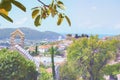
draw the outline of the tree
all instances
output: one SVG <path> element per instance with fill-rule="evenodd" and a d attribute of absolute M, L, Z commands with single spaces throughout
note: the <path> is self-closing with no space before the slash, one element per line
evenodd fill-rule
<path fill-rule="evenodd" d="M 55 68 L 54 59 L 54 55 L 58 53 L 59 53 L 58 48 L 54 46 L 52 46 L 48 51 L 50 55 L 51 53 L 51 57 L 52 69 L 53 80 L 56 80 L 56 75 Z"/>
<path fill-rule="evenodd" d="M 36 44 L 35 49 L 35 53 L 38 54 L 38 46 Z"/>
<path fill-rule="evenodd" d="M 77 77 L 78 75 L 75 71 L 73 66 L 68 64 L 67 62 L 65 63 L 64 64 L 60 66 L 59 74 L 60 78 L 59 80 L 77 80 Z"/>
<path fill-rule="evenodd" d="M 39 80 L 52 80 L 52 75 L 45 70 L 44 68 L 40 68 L 40 73 Z"/>
<path fill-rule="evenodd" d="M 42 0 L 36 0 L 42 4 L 42 6 L 32 8 L 33 12 L 32 13 L 32 17 L 34 20 L 35 27 L 36 26 L 40 26 L 43 19 L 45 19 L 50 16 L 50 13 L 52 17 L 58 16 L 57 26 L 58 25 L 60 25 L 65 17 L 65 19 L 66 19 L 70 27 L 71 25 L 71 23 L 69 17 L 63 13 L 61 13 L 59 9 L 64 10 L 65 10 L 65 7 L 63 2 L 59 0 L 52 0 L 52 2 L 48 5 L 41 1 Z M 12 3 L 13 4 L 25 12 L 26 12 L 26 9 L 24 5 L 23 5 L 19 2 L 15 0 L 0 0 L 0 15 L 6 19 L 7 20 L 11 22 L 13 22 L 13 20 L 8 16 L 10 11 L 11 11 L 12 7 Z"/>
<path fill-rule="evenodd" d="M 105 75 L 109 75 L 115 77 L 116 77 L 117 74 L 120 74 L 120 63 L 118 63 L 111 65 L 107 65 L 103 68 L 103 72 Z"/>
<path fill-rule="evenodd" d="M 4 49 L 5 50 L 0 50 L 0 80 L 36 80 L 37 76 L 37 73 L 35 64 L 29 60 L 26 59 L 17 52 Z"/>
<path fill-rule="evenodd" d="M 67 55 L 68 61 L 68 63 L 74 65 L 72 66 L 76 69 L 75 70 L 79 75 L 79 77 L 81 77 L 85 80 L 98 80 L 102 77 L 103 77 L 104 74 L 102 74 L 102 70 L 105 65 L 112 59 L 114 59 L 116 54 L 115 55 L 116 51 L 116 46 L 119 41 L 117 40 L 107 40 L 105 41 L 99 40 L 97 36 L 92 36 L 89 38 L 83 38 L 75 40 L 73 42 L 70 46 L 67 51 L 68 51 L 68 57 Z"/>
<path fill-rule="evenodd" d="M 55 75 L 56 77 L 55 71 L 54 58 L 55 50 L 53 46 L 50 48 L 51 60 L 52 66 L 52 70 L 53 80 L 57 79 L 56 78 Z"/>

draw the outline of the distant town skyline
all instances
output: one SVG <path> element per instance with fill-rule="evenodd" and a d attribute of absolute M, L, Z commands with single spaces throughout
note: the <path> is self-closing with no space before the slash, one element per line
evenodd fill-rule
<path fill-rule="evenodd" d="M 42 21 L 42 25 L 38 27 L 35 27 L 34 24 L 33 20 L 31 17 L 31 12 L 32 12 L 31 8 L 41 5 L 37 0 L 31 1 L 33 0 L 20 0 L 21 3 L 26 7 L 27 11 L 28 12 L 24 12 L 18 9 L 17 7 L 13 6 L 12 10 L 9 14 L 9 15 L 14 21 L 14 23 L 10 23 L 0 16 L 0 29 L 3 28 L 11 28 L 26 27 L 39 30 L 40 31 L 53 31 L 59 33 L 77 33 L 97 34 L 120 34 L 120 4 L 120 0 L 75 0 L 62 0 L 67 8 L 66 7 L 65 13 L 70 17 L 72 24 L 72 25 L 70 28 L 68 25 L 65 19 L 61 26 L 57 26 L 56 22 L 57 20 L 57 18 L 51 18 L 51 17 L 47 19 Z M 41 0 L 47 4 L 48 2 L 49 4 L 51 0 Z"/>

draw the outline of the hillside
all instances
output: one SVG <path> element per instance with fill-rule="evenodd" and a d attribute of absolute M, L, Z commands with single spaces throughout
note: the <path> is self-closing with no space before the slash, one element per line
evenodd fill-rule
<path fill-rule="evenodd" d="M 59 35 L 60 36 L 64 37 L 62 35 L 54 32 L 48 31 L 42 32 L 28 28 L 19 28 L 25 35 L 25 39 L 32 40 L 42 40 L 46 39 L 50 40 L 54 40 L 58 39 Z M 9 39 L 10 38 L 10 34 L 18 28 L 2 28 L 4 29 L 0 29 L 0 40 Z"/>

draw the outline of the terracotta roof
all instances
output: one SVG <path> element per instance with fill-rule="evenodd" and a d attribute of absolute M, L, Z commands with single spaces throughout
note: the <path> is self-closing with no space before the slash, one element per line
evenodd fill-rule
<path fill-rule="evenodd" d="M 35 51 L 35 47 L 29 47 L 29 51 Z"/>
<path fill-rule="evenodd" d="M 44 49 L 48 49 L 52 46 L 50 45 L 41 45 L 43 46 L 39 46 L 39 48 Z"/>

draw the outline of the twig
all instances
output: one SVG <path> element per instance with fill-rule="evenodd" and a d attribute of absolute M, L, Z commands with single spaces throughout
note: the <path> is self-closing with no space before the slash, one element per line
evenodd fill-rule
<path fill-rule="evenodd" d="M 47 5 L 40 0 L 37 1 L 39 2 L 43 5 L 47 7 L 49 6 Z"/>

